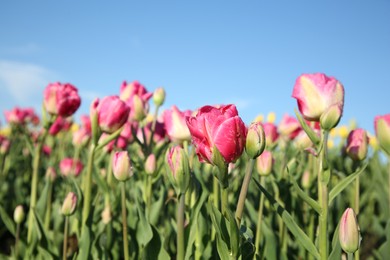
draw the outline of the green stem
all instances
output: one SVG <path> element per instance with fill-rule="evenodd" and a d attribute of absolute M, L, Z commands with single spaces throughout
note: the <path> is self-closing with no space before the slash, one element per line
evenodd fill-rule
<path fill-rule="evenodd" d="M 260 196 L 260 200 L 258 212 L 258 217 L 256 231 L 255 246 L 256 250 L 255 255 L 258 255 L 259 253 L 261 238 L 261 227 L 263 218 L 263 214 L 264 202 L 265 197 L 263 193 L 261 193 Z M 263 187 L 265 186 L 265 179 L 264 177 L 260 177 L 260 182 Z"/>
<path fill-rule="evenodd" d="M 240 227 L 243 211 L 247 194 L 252 174 L 254 164 L 255 160 L 254 159 L 250 159 L 248 164 L 246 170 L 245 176 L 242 184 L 238 202 L 237 205 L 235 216 L 238 227 Z"/>
<path fill-rule="evenodd" d="M 150 211 L 151 207 L 152 189 L 152 177 L 151 175 L 147 175 L 146 178 L 147 178 L 146 183 L 146 213 L 149 220 Z"/>
<path fill-rule="evenodd" d="M 388 196 L 389 210 L 388 208 L 389 212 L 389 216 L 390 214 L 390 155 L 388 158 Z"/>
<path fill-rule="evenodd" d="M 84 202 L 82 214 L 82 235 L 84 232 L 87 220 L 88 219 L 91 207 L 91 202 L 92 178 L 93 164 L 96 147 L 94 144 L 91 144 L 88 158 L 87 167 L 87 172 L 84 180 L 85 180 Z"/>
<path fill-rule="evenodd" d="M 20 236 L 20 223 L 17 223 L 16 231 L 15 244 L 15 259 L 18 259 L 19 252 L 18 251 Z"/>
<path fill-rule="evenodd" d="M 320 163 L 319 161 L 318 184 L 318 200 L 321 207 L 321 213 L 319 216 L 319 247 L 320 259 L 326 260 L 328 256 L 328 229 L 327 225 L 328 217 L 328 194 L 329 196 L 328 188 L 328 184 L 330 176 L 330 171 L 327 159 L 327 144 L 329 131 L 323 131 L 322 140 L 322 148 L 319 155 Z"/>
<path fill-rule="evenodd" d="M 354 259 L 356 260 L 360 260 L 360 255 L 359 248 L 354 254 Z"/>
<path fill-rule="evenodd" d="M 221 210 L 222 214 L 226 217 L 227 216 L 228 202 L 228 187 L 222 187 L 221 185 Z"/>
<path fill-rule="evenodd" d="M 46 180 L 49 181 L 48 194 L 48 198 L 46 203 L 46 207 L 44 223 L 45 230 L 49 230 L 50 226 L 51 213 L 52 207 L 52 199 L 53 183 L 50 181 L 52 180 Z"/>
<path fill-rule="evenodd" d="M 184 238 L 185 240 L 184 233 L 184 222 L 185 202 L 185 193 L 183 193 L 179 195 L 179 203 L 177 211 L 177 256 L 176 260 L 183 260 L 185 256 L 185 247 Z"/>
<path fill-rule="evenodd" d="M 63 246 L 63 260 L 66 260 L 67 258 L 67 244 L 68 244 L 67 240 L 68 240 L 69 218 L 70 217 L 66 216 L 65 219 L 64 235 Z"/>
<path fill-rule="evenodd" d="M 121 198 L 122 216 L 122 223 L 123 239 L 124 255 L 124 259 L 127 260 L 129 259 L 128 243 L 127 234 L 127 224 L 126 205 L 126 187 L 125 182 L 121 182 Z"/>
<path fill-rule="evenodd" d="M 355 214 L 358 215 L 360 211 L 360 206 L 359 208 L 360 200 L 360 177 L 358 176 L 355 181 L 355 199 L 354 203 L 355 207 Z"/>
<path fill-rule="evenodd" d="M 214 206 L 218 209 L 220 209 L 220 199 L 219 182 L 218 180 L 215 176 L 213 179 L 213 192 L 214 202 Z"/>
<path fill-rule="evenodd" d="M 39 172 L 40 163 L 40 159 L 41 153 L 45 138 L 46 138 L 47 132 L 46 128 L 44 128 L 44 131 L 40 139 L 35 147 L 34 153 L 33 164 L 33 168 L 31 185 L 30 206 L 30 211 L 28 219 L 28 230 L 27 241 L 29 245 L 32 241 L 32 236 L 33 224 L 34 216 L 33 212 L 35 209 L 37 201 L 38 176 Z"/>

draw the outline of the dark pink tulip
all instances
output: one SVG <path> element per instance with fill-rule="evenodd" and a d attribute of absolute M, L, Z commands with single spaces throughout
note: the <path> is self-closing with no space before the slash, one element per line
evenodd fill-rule
<path fill-rule="evenodd" d="M 83 168 L 83 165 L 80 160 L 74 161 L 73 158 L 65 158 L 61 160 L 60 165 L 60 170 L 62 175 L 65 176 L 73 176 L 78 177 L 81 172 Z"/>
<path fill-rule="evenodd" d="M 225 163 L 233 162 L 240 157 L 245 147 L 247 130 L 245 124 L 239 116 L 235 105 L 229 104 L 231 105 L 223 105 L 219 107 L 205 106 L 199 109 L 196 116 L 192 117 L 187 117 L 186 122 L 192 136 L 192 142 L 196 148 L 196 152 L 201 162 L 207 162 L 213 164 L 213 156 L 212 154 L 214 146 L 218 149 L 224 159 Z"/>
<path fill-rule="evenodd" d="M 359 161 L 365 159 L 367 154 L 368 148 L 369 139 L 367 135 L 367 133 L 364 129 L 358 128 L 359 129 L 352 130 L 349 134 L 348 138 L 347 139 L 346 151 L 349 156 L 354 160 Z"/>
<path fill-rule="evenodd" d="M 304 118 L 310 121 L 319 121 L 322 114 L 328 110 L 331 106 L 336 105 L 339 107 L 342 115 L 344 103 L 344 87 L 338 80 L 333 77 L 329 77 L 322 73 L 316 73 L 312 74 L 303 74 L 297 78 L 295 85 L 293 89 L 292 97 L 296 99 L 298 104 L 299 109 Z"/>
<path fill-rule="evenodd" d="M 112 133 L 119 129 L 127 121 L 129 113 L 129 107 L 121 100 L 120 100 L 118 96 L 106 96 L 99 102 L 96 108 L 97 113 L 98 117 L 98 123 L 100 128 L 103 132 Z"/>
<path fill-rule="evenodd" d="M 49 134 L 54 136 L 58 134 L 61 131 L 65 131 L 69 130 L 72 124 L 73 123 L 69 120 L 71 119 L 62 118 L 64 117 L 59 116 L 50 127 L 49 130 Z"/>
<path fill-rule="evenodd" d="M 90 135 L 91 133 L 91 125 L 90 116 L 86 115 L 81 115 L 80 119 L 81 121 L 81 127 L 85 129 Z"/>
<path fill-rule="evenodd" d="M 290 116 L 287 114 L 285 114 L 282 118 L 278 126 L 278 131 L 281 135 L 286 136 L 291 140 L 295 138 L 298 134 L 301 129 L 302 129 L 300 124 L 298 120 L 294 117 Z"/>
<path fill-rule="evenodd" d="M 166 130 L 167 134 L 171 141 L 179 143 L 181 143 L 185 141 L 189 141 L 191 140 L 191 136 L 190 132 L 186 123 L 186 117 L 190 117 L 192 112 L 190 110 L 180 111 L 176 106 L 172 106 L 171 109 L 165 110 L 163 113 L 163 117 Z"/>
<path fill-rule="evenodd" d="M 32 108 L 25 108 L 15 107 L 10 111 L 4 111 L 5 118 L 8 123 L 13 124 L 21 124 L 32 123 L 35 125 L 39 124 L 39 117 L 37 116 Z"/>
<path fill-rule="evenodd" d="M 64 117 L 68 117 L 75 113 L 80 106 L 81 102 L 80 95 L 79 97 L 77 88 L 72 85 L 68 83 L 63 84 L 58 82 L 52 83 L 47 86 L 44 91 L 44 104 L 46 109 L 50 114 L 57 115 Z"/>

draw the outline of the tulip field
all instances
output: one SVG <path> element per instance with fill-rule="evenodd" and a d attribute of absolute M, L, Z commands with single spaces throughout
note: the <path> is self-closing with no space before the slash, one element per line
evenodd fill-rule
<path fill-rule="evenodd" d="M 38 113 L 28 106 L 11 108 L 4 112 L 5 120 L 0 126 L 0 259 L 266 259 L 390 259 L 390 113 L 373 117 L 374 134 L 353 125 L 339 125 L 344 109 L 344 87 L 339 80 L 321 73 L 301 74 L 291 85 L 291 93 L 285 93 L 297 101 L 296 109 L 284 115 L 277 123 L 271 113 L 267 120 L 260 116 L 250 122 L 244 122 L 234 104 L 207 104 L 192 111 L 182 110 L 175 105 L 164 109 L 165 91 L 162 87 L 149 92 L 139 81 L 125 82 L 110 96 L 96 98 L 90 105 L 90 112 L 77 118 L 75 114 L 82 102 L 76 87 L 69 83 L 49 83 L 42 94 L 42 112 Z"/>

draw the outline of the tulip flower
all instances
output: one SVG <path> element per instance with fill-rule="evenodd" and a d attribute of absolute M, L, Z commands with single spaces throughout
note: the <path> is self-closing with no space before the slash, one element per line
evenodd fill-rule
<path fill-rule="evenodd" d="M 187 125 L 190 131 L 192 138 L 192 142 L 195 146 L 196 152 L 201 162 L 207 162 L 213 164 L 218 163 L 213 161 L 214 148 L 216 148 L 222 156 L 225 164 L 236 161 L 241 155 L 244 149 L 246 140 L 246 127 L 243 121 L 238 115 L 238 111 L 234 105 L 230 104 L 231 105 L 224 105 L 219 107 L 205 106 L 199 109 L 196 116 L 186 118 Z"/>
<path fill-rule="evenodd" d="M 74 160 L 73 158 L 65 158 L 61 160 L 60 165 L 60 170 L 62 175 L 65 176 L 69 176 L 71 175 L 77 177 L 81 172 L 83 168 L 83 164 L 79 160 L 75 161 Z"/>
<path fill-rule="evenodd" d="M 121 85 L 120 92 L 120 99 L 124 101 L 130 108 L 129 119 L 133 120 L 138 121 L 142 120 L 147 114 L 149 109 L 148 100 L 153 96 L 153 92 L 148 92 L 142 84 L 137 81 L 133 81 L 133 82 L 128 84 L 125 80 Z"/>
<path fill-rule="evenodd" d="M 166 158 L 168 177 L 172 184 L 177 190 L 179 194 L 184 194 L 188 188 L 190 180 L 190 174 L 189 163 L 188 158 L 183 148 L 177 145 L 169 149 L 166 154 Z"/>
<path fill-rule="evenodd" d="M 58 82 L 52 83 L 47 86 L 44 91 L 44 105 L 46 109 L 50 114 L 57 115 L 64 117 L 68 117 L 75 113 L 78 108 L 80 107 L 81 101 L 77 88 L 72 85 L 68 83 L 63 84 Z"/>
<path fill-rule="evenodd" d="M 354 210 L 351 208 L 347 208 L 344 212 L 340 220 L 339 229 L 339 239 L 341 247 L 345 252 L 349 253 L 353 253 L 357 251 L 359 249 L 360 245 L 360 235 L 359 228 L 356 216 Z"/>
<path fill-rule="evenodd" d="M 115 152 L 113 159 L 113 173 L 115 177 L 118 181 L 125 181 L 129 179 L 133 174 L 132 166 L 130 160 L 130 158 L 127 151 L 121 151 L 119 152 Z"/>
<path fill-rule="evenodd" d="M 266 176 L 270 174 L 272 170 L 274 162 L 274 160 L 271 152 L 266 150 L 264 150 L 262 154 L 256 159 L 256 164 L 258 173 L 262 176 Z"/>
<path fill-rule="evenodd" d="M 105 96 L 102 100 L 98 102 L 98 105 L 93 105 L 91 109 L 93 111 L 94 107 L 96 106 L 96 111 L 98 119 L 98 124 L 100 128 L 103 132 L 110 133 L 114 132 L 124 125 L 128 118 L 130 108 L 121 100 L 120 100 L 118 96 Z M 93 113 L 95 112 L 90 112 Z"/>
<path fill-rule="evenodd" d="M 279 135 L 277 128 L 277 127 L 275 124 L 267 122 L 268 123 L 262 123 L 262 127 L 263 127 L 265 134 L 267 148 L 273 145 L 276 141 L 278 139 Z"/>
<path fill-rule="evenodd" d="M 351 131 L 347 139 L 346 152 L 350 158 L 356 161 L 360 161 L 365 159 L 367 154 L 368 148 L 368 144 L 369 140 L 367 134 L 367 132 L 363 129 L 359 128 Z"/>
<path fill-rule="evenodd" d="M 282 118 L 278 126 L 278 131 L 281 135 L 286 136 L 291 140 L 295 138 L 301 130 L 302 129 L 298 120 L 294 117 L 285 114 Z"/>
<path fill-rule="evenodd" d="M 49 134 L 53 136 L 57 135 L 60 131 L 65 131 L 69 130 L 72 124 L 73 123 L 68 119 L 64 118 L 60 116 L 58 117 L 57 117 L 53 124 L 50 126 L 49 130 Z"/>
<path fill-rule="evenodd" d="M 27 123 L 32 123 L 36 126 L 39 122 L 39 117 L 37 116 L 32 108 L 24 108 L 16 107 L 9 111 L 4 111 L 5 118 L 8 123 L 13 124 L 19 125 L 23 125 Z"/>
<path fill-rule="evenodd" d="M 190 141 L 191 139 L 191 135 L 188 127 L 186 121 L 186 117 L 187 117 L 191 116 L 191 112 L 190 110 L 180 111 L 176 106 L 172 106 L 171 109 L 165 110 L 163 113 L 164 125 L 165 123 L 166 132 L 171 141 L 178 143 L 181 143 L 185 141 Z"/>
<path fill-rule="evenodd" d="M 155 173 L 156 169 L 156 158 L 154 154 L 150 154 L 147 158 L 145 164 L 145 172 L 150 175 L 153 175 Z"/>
<path fill-rule="evenodd" d="M 261 123 L 259 122 L 254 122 L 249 126 L 246 139 L 246 144 L 245 148 L 246 152 L 250 158 L 254 159 L 258 157 L 264 150 L 266 143 L 265 135 L 264 130 Z"/>
<path fill-rule="evenodd" d="M 71 192 L 69 192 L 63 202 L 62 206 L 61 211 L 63 215 L 68 216 L 72 215 L 75 211 L 77 203 L 77 197 L 75 193 Z"/>
<path fill-rule="evenodd" d="M 378 140 L 380 146 L 390 157 L 390 114 L 385 114 L 387 115 L 379 116 L 379 115 L 375 117 L 374 121 L 374 125 L 376 136 Z"/>
<path fill-rule="evenodd" d="M 341 115 L 343 111 L 344 101 L 344 87 L 338 80 L 333 77 L 329 77 L 322 73 L 315 73 L 313 74 L 303 74 L 297 78 L 292 95 L 297 101 L 299 110 L 305 119 L 311 121 L 319 121 L 321 116 L 332 106 L 336 105 L 339 109 Z"/>

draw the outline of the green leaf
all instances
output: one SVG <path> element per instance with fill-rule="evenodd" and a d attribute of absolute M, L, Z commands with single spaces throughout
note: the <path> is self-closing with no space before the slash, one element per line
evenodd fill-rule
<path fill-rule="evenodd" d="M 298 111 L 295 108 L 295 113 L 297 117 L 297 118 L 301 125 L 303 129 L 306 133 L 312 142 L 313 144 L 317 146 L 320 142 L 320 138 L 318 136 L 313 130 L 306 122 Z"/>
<path fill-rule="evenodd" d="M 289 176 L 291 177 L 290 179 L 293 184 L 293 185 L 299 196 L 302 199 L 309 205 L 319 214 L 321 213 L 321 209 L 320 205 L 305 192 L 300 188 L 295 179 L 293 176 Z"/>
<path fill-rule="evenodd" d="M 149 224 L 147 220 L 144 212 L 137 198 L 136 200 L 136 204 L 138 212 L 139 218 L 139 220 L 137 224 L 136 235 L 137 242 L 142 246 L 146 246 L 153 237 L 153 231 L 150 224 Z"/>
<path fill-rule="evenodd" d="M 49 189 L 51 185 L 50 181 L 46 181 L 44 187 L 40 193 L 41 194 L 38 201 L 36 205 L 36 209 L 37 213 L 41 216 L 44 216 L 47 205 L 46 205 L 48 198 Z"/>
<path fill-rule="evenodd" d="M 90 228 L 89 228 L 87 224 L 84 228 L 83 226 L 83 231 L 81 235 L 79 248 L 80 248 L 78 257 L 77 259 L 81 260 L 85 260 L 90 259 L 91 243 L 92 245 L 91 239 L 92 241 Z"/>
<path fill-rule="evenodd" d="M 339 241 L 339 224 L 338 224 L 334 232 L 334 233 L 332 241 L 332 250 L 329 256 L 329 260 L 337 260 L 341 259 L 342 251 Z"/>
<path fill-rule="evenodd" d="M 169 255 L 164 248 L 162 242 L 163 240 L 161 236 L 157 230 L 154 226 L 150 226 L 152 227 L 153 237 L 147 245 L 143 251 L 143 259 L 169 259 L 170 257 Z"/>
<path fill-rule="evenodd" d="M 211 217 L 212 222 L 216 230 L 216 233 L 220 235 L 223 241 L 228 242 L 230 242 L 229 234 L 228 231 L 225 217 L 221 214 L 221 213 L 213 204 L 211 199 L 209 199 L 207 206 L 208 207 L 208 211 Z"/>
<path fill-rule="evenodd" d="M 228 248 L 227 244 L 223 240 L 220 235 L 221 234 L 217 234 L 216 241 L 218 254 L 219 254 L 220 259 L 230 259 L 229 249 Z"/>
<path fill-rule="evenodd" d="M 0 205 L 0 216 L 4 224 L 12 235 L 15 236 L 16 234 L 15 228 L 15 224 L 13 220 L 9 217 L 7 213 L 4 209 L 2 205 Z"/>
<path fill-rule="evenodd" d="M 113 140 L 117 138 L 120 134 L 123 128 L 123 127 L 119 128 L 118 130 L 111 134 L 107 137 L 99 144 L 98 144 L 96 148 L 95 147 L 96 151 L 97 151 L 101 149 Z"/>
<path fill-rule="evenodd" d="M 236 221 L 231 211 L 227 207 L 226 211 L 229 223 L 230 233 L 230 242 L 231 252 L 232 256 L 236 259 L 238 257 L 239 253 L 239 241 L 240 243 L 239 230 Z"/>
<path fill-rule="evenodd" d="M 390 255 L 390 220 L 388 220 L 386 226 L 386 242 L 383 243 L 380 247 L 378 251 L 379 253 L 383 258 L 384 259 Z"/>
<path fill-rule="evenodd" d="M 158 195 L 158 197 L 159 199 L 151 205 L 150 215 L 149 218 L 150 222 L 152 225 L 156 225 L 160 216 L 161 216 L 161 212 L 163 208 L 165 200 L 165 195 L 164 197 L 165 191 L 165 190 L 163 186 L 162 185 Z"/>
<path fill-rule="evenodd" d="M 329 196 L 329 205 L 331 205 L 331 203 L 338 194 L 340 193 L 352 182 L 364 171 L 368 164 L 368 162 L 366 162 L 362 167 L 355 172 L 351 174 L 347 177 L 338 182 L 336 186 L 330 191 Z"/>
<path fill-rule="evenodd" d="M 289 230 L 300 243 L 316 258 L 320 258 L 319 252 L 313 243 L 309 238 L 303 231 L 295 222 L 292 216 L 274 199 L 272 195 L 268 193 L 262 185 L 254 178 L 252 178 L 257 186 L 260 190 L 272 204 L 272 205 L 276 211 L 281 217 L 286 226 Z"/>

